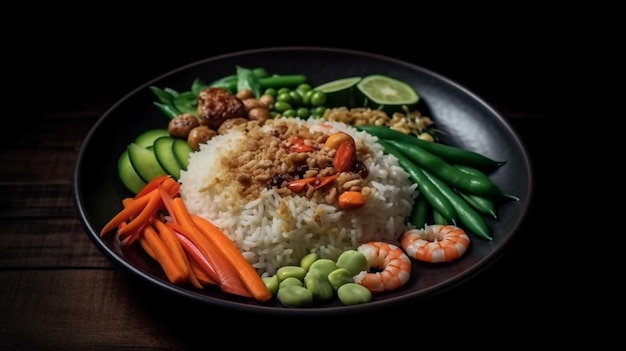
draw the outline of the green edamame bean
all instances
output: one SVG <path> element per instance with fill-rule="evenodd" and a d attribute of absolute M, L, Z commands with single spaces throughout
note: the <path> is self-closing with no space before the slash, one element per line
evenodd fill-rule
<path fill-rule="evenodd" d="M 316 107 L 325 105 L 326 101 L 326 95 L 324 92 L 315 90 L 313 88 L 313 93 L 311 94 L 310 101 L 310 105 Z"/>
<path fill-rule="evenodd" d="M 287 110 L 293 109 L 293 107 L 289 103 L 282 101 L 276 101 L 274 104 L 274 110 L 279 112 L 283 112 Z"/>
<path fill-rule="evenodd" d="M 307 92 L 312 90 L 312 86 L 308 83 L 304 83 L 302 84 L 301 84 L 296 87 L 296 91 L 303 97 Z"/>
<path fill-rule="evenodd" d="M 261 278 L 273 296 L 277 296 L 276 295 L 279 289 L 279 279 L 277 275 L 272 275 L 274 276 L 266 277 Z"/>
<path fill-rule="evenodd" d="M 297 117 L 304 119 L 305 119 L 311 116 L 311 113 L 309 109 L 305 107 L 301 107 L 297 109 L 296 113 Z"/>
<path fill-rule="evenodd" d="M 317 253 L 313 252 L 306 255 L 300 260 L 300 266 L 306 271 L 308 271 L 312 263 L 319 259 L 319 255 Z"/>
<path fill-rule="evenodd" d="M 327 107 L 323 106 L 318 106 L 313 109 L 312 110 L 312 115 L 315 117 L 319 117 L 317 118 L 324 116 L 325 113 L 327 109 Z"/>
<path fill-rule="evenodd" d="M 302 286 L 291 285 L 278 290 L 277 298 L 284 306 L 289 307 L 307 307 L 313 305 L 313 293 L 308 289 Z"/>
<path fill-rule="evenodd" d="M 287 117 L 288 117 L 292 118 L 297 116 L 297 111 L 294 109 L 288 109 L 282 112 L 282 116 Z"/>
<path fill-rule="evenodd" d="M 327 276 L 329 273 L 338 268 L 336 262 L 330 259 L 328 259 L 323 258 L 317 260 L 310 265 L 308 272 L 310 272 L 314 270 L 320 271 L 323 275 Z"/>
<path fill-rule="evenodd" d="M 278 276 L 279 281 L 282 281 L 289 277 L 294 277 L 301 280 L 303 279 L 307 272 L 306 273 L 305 269 L 299 266 L 295 266 L 289 265 L 291 266 L 284 266 L 279 268 L 276 273 L 276 276 Z"/>
<path fill-rule="evenodd" d="M 264 94 L 269 95 L 275 98 L 278 96 L 277 90 L 273 88 L 267 88 L 264 92 Z"/>
<path fill-rule="evenodd" d="M 349 270 L 345 268 L 337 268 L 328 274 L 328 279 L 332 287 L 336 290 L 343 285 L 347 283 L 354 283 L 354 279 L 353 276 Z"/>
<path fill-rule="evenodd" d="M 288 93 L 288 94 L 291 100 L 292 107 L 293 106 L 302 106 L 303 102 L 303 98 L 302 97 L 296 90 L 293 90 Z"/>
<path fill-rule="evenodd" d="M 304 278 L 304 285 L 312 294 L 314 300 L 319 301 L 327 301 L 333 298 L 335 291 L 328 278 L 328 274 L 323 274 L 320 270 L 310 269 L 306 274 Z M 281 291 L 279 288 L 279 293 Z"/>
<path fill-rule="evenodd" d="M 291 97 L 290 91 L 286 91 L 288 92 L 283 92 L 278 94 L 276 97 L 276 102 L 285 102 L 290 104 L 291 105 L 293 101 Z"/>
<path fill-rule="evenodd" d="M 337 290 L 337 294 L 340 301 L 345 305 L 353 305 L 365 303 L 372 301 L 372 293 L 368 289 L 361 285 L 357 283 L 347 283 L 340 286 Z"/>
<path fill-rule="evenodd" d="M 279 282 L 279 289 L 282 289 L 287 286 L 291 286 L 293 285 L 300 286 L 304 286 L 304 285 L 303 281 L 295 277 L 288 277 Z"/>
<path fill-rule="evenodd" d="M 336 263 L 337 267 L 346 269 L 350 273 L 352 277 L 356 275 L 362 271 L 367 271 L 369 267 L 368 264 L 367 259 L 364 254 L 357 250 L 347 250 L 340 254 L 338 258 Z"/>

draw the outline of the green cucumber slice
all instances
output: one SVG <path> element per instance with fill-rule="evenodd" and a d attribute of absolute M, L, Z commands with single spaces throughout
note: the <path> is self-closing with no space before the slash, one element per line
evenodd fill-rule
<path fill-rule="evenodd" d="M 121 181 L 127 189 L 136 194 L 147 184 L 135 170 L 130 160 L 129 155 L 128 149 L 123 151 L 118 160 L 118 175 Z"/>
<path fill-rule="evenodd" d="M 181 170 L 186 170 L 189 162 L 189 158 L 190 154 L 194 151 L 189 145 L 186 140 L 180 139 L 175 139 L 172 145 L 172 150 L 174 155 L 180 166 Z"/>
<path fill-rule="evenodd" d="M 168 130 L 163 128 L 156 128 L 154 129 L 150 129 L 143 132 L 138 135 L 133 142 L 138 145 L 145 148 L 151 147 L 154 143 L 157 138 L 164 136 L 169 136 Z"/>
<path fill-rule="evenodd" d="M 141 146 L 135 143 L 131 143 L 127 147 L 131 164 L 137 173 L 145 182 L 149 182 L 153 179 L 159 176 L 168 174 L 160 165 L 153 150 Z"/>
<path fill-rule="evenodd" d="M 355 107 L 356 105 L 355 95 L 356 85 L 363 79 L 357 75 L 356 77 L 351 77 L 334 80 L 319 85 L 312 89 L 325 93 L 326 97 L 326 101 L 325 106 L 330 108 L 337 107 Z"/>
<path fill-rule="evenodd" d="M 161 167 L 175 179 L 178 180 L 180 177 L 180 172 L 181 168 L 173 152 L 172 146 L 176 139 L 172 137 L 168 136 L 162 136 L 155 140 L 153 148 L 155 156 Z"/>

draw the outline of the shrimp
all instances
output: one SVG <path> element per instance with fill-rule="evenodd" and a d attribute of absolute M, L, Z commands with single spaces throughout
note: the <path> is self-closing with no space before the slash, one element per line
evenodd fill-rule
<path fill-rule="evenodd" d="M 368 265 L 368 270 L 361 272 L 354 277 L 355 282 L 361 284 L 373 293 L 393 290 L 399 288 L 405 284 L 409 279 L 411 271 L 411 263 L 410 259 L 399 246 L 384 242 L 369 242 L 359 246 L 357 250 L 365 255 Z M 375 272 L 372 270 L 381 270 Z"/>
<path fill-rule="evenodd" d="M 409 256 L 421 261 L 436 263 L 441 262 L 449 262 L 455 260 L 463 255 L 466 251 L 470 243 L 469 237 L 461 228 L 451 225 L 427 225 L 422 229 L 411 229 L 403 233 L 400 239 L 401 246 Z"/>

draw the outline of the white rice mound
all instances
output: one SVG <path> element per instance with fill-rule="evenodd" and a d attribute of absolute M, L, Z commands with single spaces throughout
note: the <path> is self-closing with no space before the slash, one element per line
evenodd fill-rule
<path fill-rule="evenodd" d="M 291 122 L 309 125 L 313 129 L 328 130 L 327 125 L 333 126 L 329 133 L 340 131 L 348 133 L 356 140 L 363 140 L 373 152 L 371 157 L 360 159 L 367 167 L 369 173 L 365 184 L 374 190 L 366 204 L 360 209 L 342 212 L 332 204 L 318 203 L 298 194 L 282 197 L 274 189 L 264 189 L 256 200 L 245 202 L 237 192 L 237 180 L 229 179 L 220 159 L 227 154 L 232 154 L 246 135 L 242 131 L 234 129 L 225 134 L 217 135 L 201 146 L 199 151 L 191 153 L 187 170 L 180 173 L 181 195 L 190 212 L 205 218 L 221 229 L 236 245 L 261 276 L 270 276 L 275 274 L 278 268 L 288 265 L 299 265 L 302 257 L 309 253 L 315 252 L 322 258 L 336 259 L 344 251 L 357 248 L 360 244 L 372 241 L 396 242 L 406 227 L 406 220 L 409 215 L 417 193 L 416 185 L 411 182 L 407 173 L 398 163 L 396 158 L 385 154 L 375 137 L 343 123 L 316 119 L 302 120 L 290 117 Z M 268 120 L 263 127 L 270 131 L 272 120 Z"/>

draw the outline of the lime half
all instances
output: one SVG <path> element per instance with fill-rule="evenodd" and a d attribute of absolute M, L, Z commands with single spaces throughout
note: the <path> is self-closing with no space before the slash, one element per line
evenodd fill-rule
<path fill-rule="evenodd" d="M 361 77 L 348 77 L 327 82 L 315 87 L 314 90 L 324 92 L 326 96 L 326 106 L 331 108 L 334 107 L 355 107 L 355 91 L 357 83 L 361 81 Z"/>
<path fill-rule="evenodd" d="M 399 112 L 403 111 L 402 106 L 406 106 L 410 109 L 414 108 L 419 101 L 419 95 L 412 86 L 405 82 L 383 75 L 371 75 L 365 77 L 357 84 L 357 88 L 363 99 L 363 106 L 379 109 L 380 108 L 388 112 Z"/>

